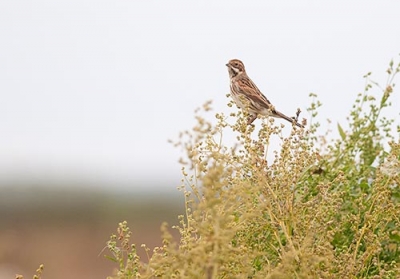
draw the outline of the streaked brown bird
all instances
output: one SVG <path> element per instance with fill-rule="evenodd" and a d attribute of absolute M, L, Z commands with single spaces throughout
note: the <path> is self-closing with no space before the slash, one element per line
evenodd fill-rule
<path fill-rule="evenodd" d="M 278 118 L 282 118 L 300 127 L 304 127 L 294 119 L 276 110 L 269 100 L 265 97 L 249 77 L 246 73 L 244 63 L 237 59 L 231 59 L 226 65 L 228 68 L 230 79 L 230 89 L 232 98 L 238 107 L 242 109 L 248 109 L 250 116 L 248 120 L 248 125 L 252 123 L 256 119 L 258 115 L 270 116 Z"/>

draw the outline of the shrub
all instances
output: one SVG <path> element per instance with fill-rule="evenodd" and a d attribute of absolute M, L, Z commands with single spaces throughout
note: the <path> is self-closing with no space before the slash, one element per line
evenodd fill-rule
<path fill-rule="evenodd" d="M 326 136 L 318 136 L 319 125 L 315 120 L 320 105 L 315 94 L 311 94 L 312 102 L 309 110 L 312 124 L 305 129 L 292 127 L 289 137 L 282 136 L 283 125 L 276 125 L 273 118 L 262 119 L 260 129 L 246 125 L 246 116 L 241 112 L 233 113 L 228 117 L 221 113 L 215 114 L 215 124 L 200 115 L 211 110 L 209 102 L 196 112 L 197 123 L 191 132 L 182 132 L 179 142 L 174 143 L 186 149 L 187 159 L 182 161 L 183 184 L 180 188 L 185 197 L 186 211 L 179 219 L 179 225 L 171 228 L 179 230 L 180 238 L 178 242 L 173 239 L 166 224 L 162 226 L 163 246 L 155 248 L 147 263 L 140 260 L 136 253 L 136 246 L 130 243 L 130 230 L 125 221 L 119 224 L 117 235 L 112 235 L 107 247 L 111 253 L 110 258 L 120 264 L 113 278 L 355 278 L 400 278 L 400 189 L 400 140 L 396 141 L 392 127 L 394 121 L 382 116 L 382 111 L 390 105 L 389 101 L 394 87 L 393 79 L 400 70 L 400 63 L 396 69 L 391 61 L 388 70 L 388 82 L 383 89 L 370 80 L 370 74 L 365 76 L 366 82 L 364 93 L 358 95 L 351 110 L 346 128 L 338 125 L 339 138 L 329 141 Z M 271 138 L 278 138 L 281 142 L 280 150 L 268 155 Z M 235 143 L 232 147 L 224 143 L 224 135 L 234 135 Z"/>

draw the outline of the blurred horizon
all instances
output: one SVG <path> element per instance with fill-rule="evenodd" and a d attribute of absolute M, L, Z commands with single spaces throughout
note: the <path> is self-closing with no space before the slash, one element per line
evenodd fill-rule
<path fill-rule="evenodd" d="M 181 178 L 177 176 L 173 178 L 172 177 L 158 176 L 149 176 L 148 179 L 144 178 L 133 179 L 133 178 L 128 179 L 124 177 L 118 177 L 101 174 L 96 176 L 71 174 L 65 175 L 40 175 L 36 174 L 30 176 L 23 172 L 15 172 L 12 174 L 0 176 L 0 191 L 4 189 L 10 189 L 15 188 L 28 189 L 32 187 L 38 187 L 45 190 L 51 190 L 55 187 L 61 187 L 68 186 L 69 189 L 74 190 L 91 190 L 99 192 L 111 193 L 116 192 L 139 193 L 150 194 L 156 192 L 161 192 L 166 194 L 170 193 L 179 192 L 177 188 L 182 185 Z"/>

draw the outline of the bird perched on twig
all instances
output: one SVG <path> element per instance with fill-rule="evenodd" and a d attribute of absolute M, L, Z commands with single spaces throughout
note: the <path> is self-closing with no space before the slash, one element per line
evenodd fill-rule
<path fill-rule="evenodd" d="M 247 75 L 243 62 L 237 59 L 231 59 L 226 65 L 228 68 L 230 79 L 230 87 L 231 95 L 236 105 L 242 109 L 248 109 L 250 116 L 247 123 L 249 125 L 256 119 L 258 115 L 270 116 L 278 118 L 282 118 L 300 127 L 305 127 L 296 121 L 297 119 L 289 117 L 282 113 L 276 110 L 269 100 L 265 97 L 253 82 Z"/>

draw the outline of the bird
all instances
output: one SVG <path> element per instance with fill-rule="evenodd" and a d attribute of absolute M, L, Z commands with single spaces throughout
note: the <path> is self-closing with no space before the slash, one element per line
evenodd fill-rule
<path fill-rule="evenodd" d="M 230 90 L 231 96 L 238 107 L 242 109 L 247 109 L 250 115 L 247 124 L 251 125 L 258 115 L 271 116 L 277 118 L 282 118 L 299 127 L 304 127 L 293 118 L 289 117 L 282 113 L 276 110 L 269 100 L 265 97 L 255 84 L 249 77 L 246 72 L 243 62 L 237 59 L 232 59 L 227 64 L 230 80 Z"/>

